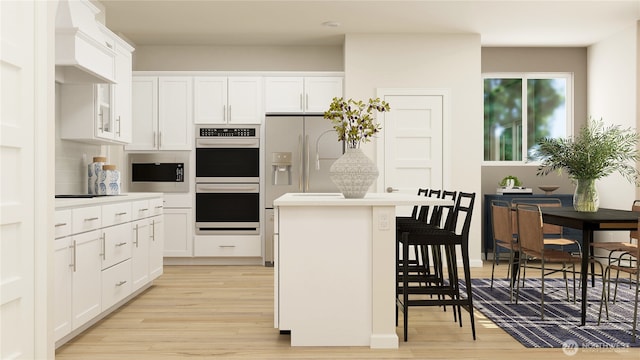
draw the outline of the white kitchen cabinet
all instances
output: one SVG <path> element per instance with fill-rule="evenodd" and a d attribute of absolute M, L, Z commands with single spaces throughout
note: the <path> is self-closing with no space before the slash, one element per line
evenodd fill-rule
<path fill-rule="evenodd" d="M 76 329 L 98 315 L 101 311 L 101 296 L 102 244 L 102 233 L 99 229 L 88 232 L 72 235 L 73 247 L 74 269 L 72 277 L 72 328 Z"/>
<path fill-rule="evenodd" d="M 116 84 L 111 85 L 113 89 L 113 108 L 112 112 L 114 129 L 114 135 L 115 139 L 123 143 L 127 144 L 132 141 L 132 111 L 131 107 L 132 101 L 132 52 L 134 49 L 128 44 L 118 37 L 114 35 L 114 42 L 116 54 L 115 64 L 116 68 L 115 72 L 116 80 Z"/>
<path fill-rule="evenodd" d="M 54 286 L 53 325 L 54 341 L 57 341 L 72 330 L 71 313 L 72 286 L 73 266 L 73 249 L 71 237 L 67 236 L 62 238 L 56 239 L 54 245 Z"/>
<path fill-rule="evenodd" d="M 193 213 L 191 208 L 164 208 L 164 257 L 193 257 Z"/>
<path fill-rule="evenodd" d="M 192 77 L 163 76 L 159 77 L 147 76 L 135 76 L 132 81 L 132 108 L 133 126 L 132 143 L 126 146 L 126 150 L 191 150 L 192 144 L 193 100 L 192 95 Z"/>
<path fill-rule="evenodd" d="M 64 201 L 56 202 L 57 209 L 55 213 L 54 274 L 55 291 L 53 296 L 54 306 L 53 332 L 57 347 L 64 341 L 68 340 L 70 334 L 77 334 L 113 309 L 115 305 L 149 284 L 162 273 L 162 244 L 160 250 L 150 247 L 162 242 L 164 229 L 162 221 L 163 199 L 156 194 L 129 194 L 130 201 L 125 197 L 108 197 L 89 199 L 82 205 L 69 205 L 59 208 Z M 74 204 L 81 201 L 73 198 Z M 153 279 L 149 276 L 153 270 Z"/>
<path fill-rule="evenodd" d="M 102 311 L 105 311 L 132 293 L 132 274 L 131 259 L 128 259 L 100 272 L 101 274 L 101 295 Z"/>
<path fill-rule="evenodd" d="M 263 115 L 263 90 L 261 77 L 240 76 L 236 77 L 212 76 L 199 76 L 194 78 L 194 124 L 261 124 Z"/>
<path fill-rule="evenodd" d="M 150 260 L 149 255 L 150 229 L 149 222 L 146 218 L 132 223 L 132 232 L 133 236 L 132 243 L 132 254 L 131 258 L 132 274 L 132 291 L 137 290 L 149 281 L 149 266 Z"/>
<path fill-rule="evenodd" d="M 149 226 L 151 233 L 149 237 L 149 276 L 150 280 L 156 279 L 158 277 L 163 274 L 163 263 L 165 223 L 164 222 L 164 215 L 158 215 L 151 218 Z"/>
<path fill-rule="evenodd" d="M 61 121 L 60 138 L 99 144 L 128 144 L 131 140 L 131 107 L 132 47 L 99 23 L 99 27 L 105 35 L 106 46 L 115 51 L 115 84 L 100 83 L 96 84 L 61 84 Z"/>
<path fill-rule="evenodd" d="M 324 76 L 302 77 L 293 77 L 284 76 L 280 77 L 265 77 L 265 109 L 267 113 L 321 113 L 327 110 L 331 102 L 334 97 L 342 97 L 343 91 L 343 77 Z"/>

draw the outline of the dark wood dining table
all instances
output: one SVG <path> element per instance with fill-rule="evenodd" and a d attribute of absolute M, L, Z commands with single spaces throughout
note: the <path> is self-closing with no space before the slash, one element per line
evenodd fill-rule
<path fill-rule="evenodd" d="M 550 207 L 542 207 L 541 210 L 544 223 L 552 224 L 582 230 L 582 249 L 581 276 L 581 325 L 585 325 L 587 305 L 588 266 L 590 257 L 593 255 L 593 247 L 589 245 L 592 243 L 594 231 L 613 231 L 636 230 L 638 227 L 638 220 L 640 213 L 626 210 L 608 209 L 601 208 L 596 212 L 577 212 L 571 207 L 552 208 Z M 593 265 L 592 268 L 592 287 L 594 283 L 593 276 Z"/>

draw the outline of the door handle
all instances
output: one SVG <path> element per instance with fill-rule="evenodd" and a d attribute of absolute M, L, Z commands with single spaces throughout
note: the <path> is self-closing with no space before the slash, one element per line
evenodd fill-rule
<path fill-rule="evenodd" d="M 390 186 L 386 188 L 386 192 L 388 193 L 397 192 L 400 190 L 398 189 L 394 188 Z"/>
<path fill-rule="evenodd" d="M 298 183 L 299 191 L 302 192 L 303 190 L 303 182 L 302 184 L 303 176 L 303 150 L 302 139 L 302 135 L 299 135 L 298 149 L 299 155 L 299 176 Z"/>
<path fill-rule="evenodd" d="M 306 157 L 305 178 L 305 191 L 306 193 L 309 189 L 309 185 L 310 167 L 310 152 L 309 139 L 309 135 L 305 135 L 305 145 Z"/>

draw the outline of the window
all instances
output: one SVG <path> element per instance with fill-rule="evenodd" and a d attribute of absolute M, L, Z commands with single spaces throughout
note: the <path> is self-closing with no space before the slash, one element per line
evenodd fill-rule
<path fill-rule="evenodd" d="M 535 147 L 538 140 L 545 137 L 565 137 L 572 134 L 572 75 L 568 73 L 559 73 L 543 74 L 537 73 L 517 74 L 509 73 L 507 74 L 484 74 L 484 161 L 489 162 L 526 162 L 528 156 Z"/>

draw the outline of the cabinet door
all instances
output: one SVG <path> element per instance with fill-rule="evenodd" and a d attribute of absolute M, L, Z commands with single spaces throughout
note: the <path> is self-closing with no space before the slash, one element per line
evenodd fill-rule
<path fill-rule="evenodd" d="M 144 219 L 133 222 L 132 227 L 133 240 L 132 241 L 132 291 L 137 290 L 145 284 L 149 282 L 149 255 L 150 233 L 150 228 L 148 219 Z"/>
<path fill-rule="evenodd" d="M 164 256 L 167 257 L 189 257 L 193 256 L 193 229 L 194 225 L 193 220 L 192 209 L 180 209 L 164 208 Z"/>
<path fill-rule="evenodd" d="M 164 215 L 158 215 L 160 216 L 155 216 L 149 219 L 151 234 L 149 238 L 149 280 L 153 280 L 163 274 L 164 234 L 165 228 Z"/>
<path fill-rule="evenodd" d="M 343 89 L 343 77 L 307 77 L 305 80 L 305 112 L 313 112 L 322 113 L 328 109 L 334 97 L 342 97 Z"/>
<path fill-rule="evenodd" d="M 265 80 L 265 110 L 267 113 L 296 112 L 303 112 L 303 93 L 304 81 L 303 77 L 267 77 Z"/>
<path fill-rule="evenodd" d="M 113 103 L 114 111 L 114 139 L 124 143 L 130 143 L 132 140 L 132 114 L 131 103 L 132 89 L 131 91 L 132 81 L 132 59 L 131 52 L 123 46 L 116 43 L 116 69 L 115 74 L 117 83 L 111 86 L 114 88 L 114 99 Z"/>
<path fill-rule="evenodd" d="M 194 77 L 194 124 L 222 124 L 226 123 L 227 117 L 227 77 Z"/>
<path fill-rule="evenodd" d="M 260 124 L 264 115 L 262 103 L 262 78 L 258 77 L 230 77 L 228 80 L 228 119 L 230 124 Z"/>
<path fill-rule="evenodd" d="M 151 77 L 137 76 L 132 79 L 132 102 L 131 106 L 132 116 L 132 142 L 124 148 L 128 150 L 153 150 L 157 149 L 158 129 L 158 81 L 157 77 Z"/>
<path fill-rule="evenodd" d="M 191 141 L 192 135 L 193 112 L 192 99 L 192 77 L 160 77 L 158 84 L 158 125 L 159 129 L 158 138 L 158 150 L 191 150 L 192 145 Z"/>
<path fill-rule="evenodd" d="M 96 120 L 96 137 L 109 140 L 114 139 L 114 125 L 112 108 L 113 96 L 113 87 L 109 84 L 95 84 L 95 97 L 97 113 Z"/>
<path fill-rule="evenodd" d="M 54 243 L 54 291 L 53 320 L 54 342 L 71 332 L 72 326 L 71 305 L 73 264 L 74 260 L 73 247 L 71 237 L 63 237 L 65 238 L 56 239 Z"/>
<path fill-rule="evenodd" d="M 101 231 L 96 230 L 72 236 L 75 246 L 75 265 L 72 280 L 72 324 L 74 330 L 90 320 L 101 312 L 101 257 L 102 252 Z"/>

